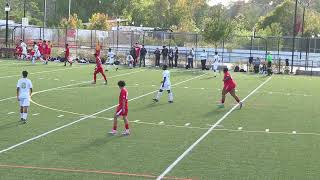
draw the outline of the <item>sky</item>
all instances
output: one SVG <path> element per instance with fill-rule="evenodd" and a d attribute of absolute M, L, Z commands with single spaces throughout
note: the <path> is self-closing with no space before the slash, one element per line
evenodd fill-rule
<path fill-rule="evenodd" d="M 232 2 L 239 1 L 241 0 L 209 0 L 208 4 L 212 6 L 213 5 L 222 4 L 226 6 L 230 4 Z M 249 0 L 245 0 L 246 2 Z"/>

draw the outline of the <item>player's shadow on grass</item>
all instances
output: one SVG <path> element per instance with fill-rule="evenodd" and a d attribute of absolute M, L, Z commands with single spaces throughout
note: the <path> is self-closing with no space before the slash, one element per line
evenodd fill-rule
<path fill-rule="evenodd" d="M 65 154 L 67 155 L 80 153 L 86 151 L 91 151 L 91 148 L 96 149 L 94 148 L 100 147 L 106 145 L 111 142 L 113 141 L 117 141 L 117 139 L 123 137 L 121 136 L 114 136 L 106 134 L 104 137 L 100 137 L 96 139 L 92 140 L 90 140 L 90 142 L 81 145 L 75 148 L 74 146 L 72 149 L 63 152 L 63 154 Z"/>
<path fill-rule="evenodd" d="M 10 129 L 16 127 L 20 126 L 18 125 L 24 125 L 20 122 L 11 122 L 0 126 L 0 131 Z"/>

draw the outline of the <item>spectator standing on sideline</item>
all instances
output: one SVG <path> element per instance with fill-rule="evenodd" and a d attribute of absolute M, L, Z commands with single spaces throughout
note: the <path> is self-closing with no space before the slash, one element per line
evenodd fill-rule
<path fill-rule="evenodd" d="M 268 71 L 267 69 L 268 75 L 268 76 L 272 75 L 272 64 L 273 58 L 270 51 L 269 53 L 268 51 L 267 58 L 267 65 Z"/>
<path fill-rule="evenodd" d="M 157 48 L 154 53 L 155 55 L 155 66 L 158 67 L 160 66 L 160 61 L 161 53 L 159 48 Z"/>
<path fill-rule="evenodd" d="M 161 53 L 163 57 L 163 64 L 167 64 L 168 52 L 169 51 L 167 47 L 165 46 L 164 45 Z"/>
<path fill-rule="evenodd" d="M 135 44 L 135 48 L 134 46 L 136 56 L 135 57 L 135 61 L 134 66 L 136 66 L 138 62 L 138 60 L 140 57 L 141 48 L 138 42 L 136 42 Z"/>
<path fill-rule="evenodd" d="M 177 67 L 177 63 L 179 56 L 179 52 L 178 47 L 175 47 L 174 59 L 175 61 L 174 67 L 176 68 Z"/>
<path fill-rule="evenodd" d="M 130 51 L 130 54 L 133 58 L 134 59 L 133 63 L 133 67 L 135 67 L 135 63 L 136 57 L 135 47 L 133 45 Z"/>
<path fill-rule="evenodd" d="M 193 62 L 194 54 L 193 47 L 189 52 L 187 56 L 188 62 L 188 64 L 189 68 L 193 68 Z"/>
<path fill-rule="evenodd" d="M 140 52 L 140 68 L 142 65 L 142 60 L 143 62 L 143 67 L 145 67 L 145 59 L 147 52 L 146 48 L 145 48 L 143 44 Z"/>
<path fill-rule="evenodd" d="M 208 55 L 205 49 L 203 49 L 203 51 L 200 55 L 201 62 L 202 70 L 206 70 L 206 63 L 208 56 Z"/>
<path fill-rule="evenodd" d="M 173 65 L 174 53 L 173 48 L 170 48 L 169 51 L 168 55 L 169 59 L 169 67 L 173 67 Z"/>

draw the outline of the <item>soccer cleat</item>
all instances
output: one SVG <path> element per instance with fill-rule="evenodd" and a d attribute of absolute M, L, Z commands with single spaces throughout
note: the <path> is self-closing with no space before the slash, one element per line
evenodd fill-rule
<path fill-rule="evenodd" d="M 120 70 L 118 69 L 120 68 L 116 68 L 116 71 Z"/>
<path fill-rule="evenodd" d="M 218 108 L 224 108 L 225 107 L 224 104 L 218 104 L 218 106 L 217 104 Z"/>
<path fill-rule="evenodd" d="M 107 79 L 104 84 L 107 85 L 108 84 Z"/>
<path fill-rule="evenodd" d="M 108 72 L 108 69 L 106 69 L 105 72 Z"/>
<path fill-rule="evenodd" d="M 115 130 L 110 131 L 108 134 L 111 135 L 116 135 L 117 133 L 117 131 Z"/>
<path fill-rule="evenodd" d="M 153 99 L 154 102 L 159 102 L 159 100 L 157 99 Z"/>
<path fill-rule="evenodd" d="M 168 101 L 169 103 L 173 103 L 173 101 Z"/>
<path fill-rule="evenodd" d="M 130 135 L 130 131 L 131 130 L 127 129 L 126 130 L 122 132 L 123 137 L 124 136 L 126 136 Z"/>
<path fill-rule="evenodd" d="M 23 124 L 26 124 L 27 122 L 27 120 L 26 119 L 22 119 Z"/>
<path fill-rule="evenodd" d="M 239 109 L 242 109 L 243 105 L 243 102 L 239 102 Z"/>
<path fill-rule="evenodd" d="M 96 84 L 96 82 L 94 81 L 90 84 Z"/>

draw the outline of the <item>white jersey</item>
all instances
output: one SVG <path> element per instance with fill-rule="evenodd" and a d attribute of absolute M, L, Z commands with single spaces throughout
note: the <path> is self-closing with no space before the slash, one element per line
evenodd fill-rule
<path fill-rule="evenodd" d="M 206 52 L 202 52 L 200 55 L 200 59 L 203 60 L 207 60 L 208 55 L 207 54 Z"/>
<path fill-rule="evenodd" d="M 161 85 L 160 89 L 165 90 L 171 90 L 170 74 L 170 71 L 168 70 L 164 70 L 162 76 L 163 74 L 163 81 L 165 78 L 165 80 Z"/>
<path fill-rule="evenodd" d="M 20 45 L 22 49 L 22 54 L 27 54 L 27 47 L 26 43 L 22 42 L 21 43 Z"/>
<path fill-rule="evenodd" d="M 17 84 L 17 88 L 19 88 L 19 99 L 29 99 L 30 97 L 30 89 L 34 87 L 33 86 L 31 80 L 30 80 L 26 78 L 23 78 L 19 79 Z"/>
<path fill-rule="evenodd" d="M 108 52 L 108 57 L 109 63 L 114 63 L 115 54 L 111 51 L 112 52 Z"/>
<path fill-rule="evenodd" d="M 38 45 L 34 45 L 34 49 L 33 47 L 34 53 L 35 58 L 36 57 L 40 57 L 41 56 Z"/>
<path fill-rule="evenodd" d="M 217 66 L 220 64 L 219 55 L 214 55 L 213 61 L 212 65 L 216 65 Z"/>

